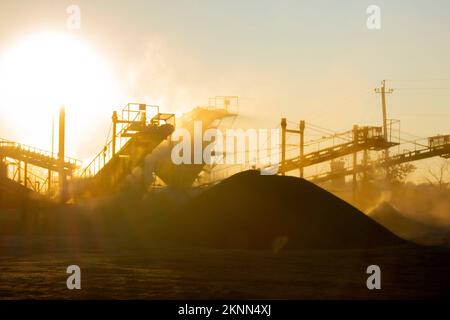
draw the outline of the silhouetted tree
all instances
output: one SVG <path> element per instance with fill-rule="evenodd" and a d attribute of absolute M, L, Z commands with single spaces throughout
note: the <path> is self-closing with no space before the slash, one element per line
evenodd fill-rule
<path fill-rule="evenodd" d="M 404 183 L 405 179 L 412 173 L 416 170 L 416 166 L 412 164 L 408 163 L 403 163 L 405 164 L 400 164 L 387 167 L 386 170 L 386 180 L 391 184 L 397 184 Z"/>
<path fill-rule="evenodd" d="M 442 159 L 437 168 L 438 169 L 434 169 L 430 168 L 428 170 L 429 177 L 426 177 L 426 181 L 427 180 L 429 184 L 438 186 L 441 188 L 445 187 L 449 184 L 448 180 L 448 176 L 450 172 L 450 164 L 448 159 Z"/>

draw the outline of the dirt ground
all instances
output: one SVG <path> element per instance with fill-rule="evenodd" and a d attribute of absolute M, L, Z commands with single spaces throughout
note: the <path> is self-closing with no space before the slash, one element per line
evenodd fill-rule
<path fill-rule="evenodd" d="M 240 251 L 236 250 L 156 248 L 147 247 L 133 248 L 110 243 L 101 245 L 105 250 L 79 248 L 75 245 L 64 248 L 55 245 L 60 239 L 41 239 L 44 250 L 36 249 L 36 242 L 32 243 L 18 239 L 7 239 L 3 236 L 0 264 L 0 299 L 217 299 L 221 298 L 240 299 L 338 299 L 435 299 L 450 297 L 450 251 L 446 249 L 402 247 L 385 249 L 326 251 L 294 251 L 274 253 L 267 251 Z M 366 286 L 366 267 L 371 264 L 380 265 L 382 290 L 368 290 Z M 73 264 L 81 267 L 81 290 L 68 290 L 66 286 L 66 267 Z M 14 242 L 16 247 L 6 249 L 3 245 Z"/>

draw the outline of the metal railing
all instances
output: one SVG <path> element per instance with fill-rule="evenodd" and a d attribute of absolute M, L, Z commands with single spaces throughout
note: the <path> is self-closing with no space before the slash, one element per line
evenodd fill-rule
<path fill-rule="evenodd" d="M 39 156 L 48 158 L 57 161 L 58 157 L 57 153 L 45 150 L 31 146 L 4 139 L 0 138 L 0 149 L 11 149 L 25 153 L 31 153 Z M 78 167 L 82 165 L 82 161 L 74 158 L 68 157 L 64 157 L 64 162 L 73 166 L 74 167 Z"/>
<path fill-rule="evenodd" d="M 139 122 L 143 123 L 146 126 L 152 124 L 160 125 L 162 120 L 167 123 L 169 119 L 174 118 L 174 116 L 167 118 L 160 115 L 167 115 L 159 113 L 159 106 L 136 103 L 129 103 L 121 110 L 121 116 L 117 124 L 120 126 L 114 137 L 107 141 L 107 142 L 103 148 L 81 172 L 78 176 L 85 178 L 95 176 L 125 145 L 132 137 L 124 134 L 128 131 L 136 131 L 135 124 Z M 116 148 L 114 155 L 112 147 L 114 138 L 116 142 Z M 149 109 L 155 109 L 157 113 L 149 113 Z"/>
<path fill-rule="evenodd" d="M 122 147 L 122 139 L 126 139 L 127 142 L 130 138 L 123 138 L 122 135 L 124 133 L 129 129 L 134 122 L 138 120 L 141 115 L 141 112 L 128 112 L 125 118 L 124 115 L 124 110 L 129 108 L 131 104 L 128 104 L 122 111 L 121 115 L 128 123 L 122 126 L 120 130 L 116 133 L 116 137 L 112 137 L 105 145 L 103 148 L 81 172 L 79 176 L 83 178 L 91 177 L 96 175 L 109 161 L 114 156 L 112 150 L 113 139 L 119 139 L 119 151 Z M 130 117 L 131 114 L 134 114 L 134 116 Z"/>

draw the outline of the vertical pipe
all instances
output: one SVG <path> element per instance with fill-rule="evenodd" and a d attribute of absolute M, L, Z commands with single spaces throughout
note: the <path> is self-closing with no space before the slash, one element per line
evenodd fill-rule
<path fill-rule="evenodd" d="M 47 192 L 49 195 L 51 191 L 52 176 L 52 172 L 49 168 L 48 172 L 47 187 L 48 185 Z"/>
<path fill-rule="evenodd" d="M 118 119 L 117 112 L 115 111 L 113 112 L 112 121 L 112 157 L 115 155 L 116 151 L 116 145 L 117 123 Z"/>
<path fill-rule="evenodd" d="M 305 121 L 301 119 L 299 127 L 300 135 L 300 164 L 299 171 L 300 177 L 303 178 L 304 176 L 304 163 L 303 165 L 304 159 L 304 139 Z"/>
<path fill-rule="evenodd" d="M 52 114 L 52 131 L 51 146 L 52 158 L 54 155 L 54 117 Z"/>
<path fill-rule="evenodd" d="M 367 177 L 368 153 L 368 149 L 366 147 L 363 152 L 363 175 L 365 181 Z M 364 129 L 364 142 L 367 142 L 369 138 L 369 129 L 370 128 L 366 127 Z M 372 139 L 372 136 L 371 137 Z"/>
<path fill-rule="evenodd" d="M 357 153 L 356 150 L 353 154 L 353 167 L 352 180 L 353 193 L 353 197 L 354 201 L 356 201 L 357 181 L 357 176 L 356 172 L 357 168 Z M 353 127 L 353 133 L 354 147 L 355 145 L 355 148 L 358 143 L 358 127 L 359 126 L 355 125 Z"/>
<path fill-rule="evenodd" d="M 225 97 L 224 102 L 225 110 L 228 112 L 230 104 L 230 100 L 226 98 Z"/>
<path fill-rule="evenodd" d="M 0 180 L 1 178 L 5 178 L 7 177 L 8 167 L 7 169 L 7 164 L 4 158 L 0 158 Z"/>
<path fill-rule="evenodd" d="M 28 185 L 27 178 L 28 180 L 28 163 L 26 162 L 24 162 L 24 186 L 27 187 Z"/>
<path fill-rule="evenodd" d="M 65 110 L 64 106 L 60 108 L 59 117 L 59 137 L 58 141 L 59 143 L 58 154 L 59 166 L 58 164 L 59 178 L 59 184 L 60 198 L 63 203 L 66 199 L 66 193 L 65 195 L 66 187 L 66 177 L 64 168 L 65 148 Z"/>
<path fill-rule="evenodd" d="M 139 110 L 141 114 L 141 120 L 140 118 L 142 129 L 145 128 L 147 119 L 146 112 L 146 105 L 144 104 L 139 104 Z"/>
<path fill-rule="evenodd" d="M 21 178 L 21 161 L 18 161 L 18 182 L 19 184 L 22 183 Z"/>
<path fill-rule="evenodd" d="M 282 134 L 281 149 L 281 168 L 280 172 L 284 177 L 285 173 L 285 169 L 286 149 L 286 131 L 287 123 L 286 118 L 282 118 L 281 121 Z"/>
<path fill-rule="evenodd" d="M 107 151 L 107 147 L 105 144 L 103 151 L 103 163 L 102 167 L 104 167 L 106 165 Z"/>
<path fill-rule="evenodd" d="M 54 157 L 54 120 L 54 116 L 52 113 L 52 130 L 51 135 L 52 133 L 51 140 L 51 155 L 53 159 Z M 48 188 L 47 192 L 50 194 L 51 187 L 52 181 L 52 172 L 49 168 L 48 173 Z"/>

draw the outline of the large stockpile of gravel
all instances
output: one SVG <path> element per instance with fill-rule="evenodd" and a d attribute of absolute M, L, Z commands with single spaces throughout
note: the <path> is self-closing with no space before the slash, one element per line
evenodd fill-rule
<path fill-rule="evenodd" d="M 405 241 L 399 238 L 379 224 L 352 206 L 319 187 L 303 179 L 293 177 L 271 176 L 260 175 L 260 171 L 247 171 L 234 175 L 193 199 L 174 217 L 172 234 L 177 234 L 177 239 L 188 245 L 227 248 L 292 249 L 363 249 L 388 246 L 405 245 Z"/>

